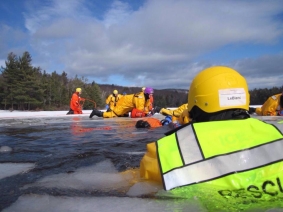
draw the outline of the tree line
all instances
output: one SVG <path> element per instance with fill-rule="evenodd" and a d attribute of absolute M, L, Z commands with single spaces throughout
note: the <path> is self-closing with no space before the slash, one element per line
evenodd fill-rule
<path fill-rule="evenodd" d="M 87 78 L 76 76 L 70 79 L 64 71 L 60 74 L 55 71 L 50 74 L 45 71 L 42 71 L 40 67 L 36 67 L 32 66 L 32 58 L 29 52 L 25 52 L 19 57 L 10 52 L 5 63 L 6 67 L 1 67 L 0 84 L 0 108 L 6 110 L 51 110 L 49 111 L 58 110 L 69 110 L 69 104 L 71 96 L 77 87 L 82 87 L 84 92 L 84 97 L 96 101 L 97 105 L 102 105 L 102 100 L 100 88 L 95 82 L 87 83 Z M 94 104 L 87 100 L 84 104 L 84 108 L 93 108 Z"/>
<path fill-rule="evenodd" d="M 141 87 L 128 87 L 116 85 L 100 84 L 94 83 L 96 81 L 88 82 L 88 78 L 76 76 L 72 78 L 68 78 L 66 72 L 64 71 L 60 74 L 55 71 L 48 73 L 39 67 L 34 67 L 32 64 L 32 58 L 29 52 L 25 51 L 21 56 L 16 56 L 13 52 L 9 53 L 5 62 L 6 67 L 1 67 L 0 80 L 0 109 L 5 110 L 45 110 L 49 111 L 62 110 L 69 110 L 69 105 L 71 97 L 77 87 L 81 87 L 83 91 L 82 97 L 88 99 L 84 102 L 83 109 L 91 109 L 96 106 L 99 109 L 105 109 L 105 100 L 115 89 L 121 93 L 133 94 L 141 91 Z M 161 107 L 178 107 L 187 102 L 188 90 L 182 89 L 165 89 L 159 90 L 155 89 L 154 94 L 154 105 L 157 105 Z M 280 93 L 283 91 L 283 87 L 274 87 L 270 89 L 255 89 L 250 91 L 251 99 L 251 104 L 263 104 L 268 97 L 274 94 Z"/>

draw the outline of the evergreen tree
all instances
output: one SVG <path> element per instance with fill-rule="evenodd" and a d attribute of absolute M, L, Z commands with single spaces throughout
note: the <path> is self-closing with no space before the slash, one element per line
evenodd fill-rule
<path fill-rule="evenodd" d="M 54 108 L 55 105 L 55 108 L 67 109 L 66 105 L 70 104 L 69 103 L 68 92 L 68 82 L 67 75 L 64 71 L 60 76 L 56 71 L 52 72 L 49 83 L 49 92 L 50 96 L 49 97 Z"/>
<path fill-rule="evenodd" d="M 104 108 L 105 104 L 104 105 L 104 100 L 102 99 L 100 87 L 94 82 L 93 81 L 90 85 L 85 87 L 86 93 L 87 93 L 88 99 L 92 100 L 96 103 L 96 107 L 99 108 Z M 85 105 L 86 109 L 93 109 L 94 105 L 92 102 L 86 102 Z"/>
<path fill-rule="evenodd" d="M 53 110 L 62 109 L 67 110 L 68 108 L 69 101 L 68 94 L 68 83 L 67 74 L 64 72 L 60 75 L 55 71 L 51 73 L 51 75 L 48 74 L 44 71 L 41 82 L 44 91 L 43 94 L 44 107 L 49 110 Z"/>
<path fill-rule="evenodd" d="M 46 110 L 50 110 L 51 108 L 51 86 L 50 81 L 51 81 L 50 77 L 51 78 L 49 74 L 48 75 L 44 69 L 42 76 L 40 80 L 41 80 L 40 85 L 41 83 L 41 87 L 43 91 L 42 98 L 43 96 L 43 109 Z"/>
<path fill-rule="evenodd" d="M 1 104 L 0 104 L 0 109 L 4 109 L 2 108 L 6 109 L 6 104 L 4 90 L 4 79 L 2 74 L 2 70 L 3 68 L 1 67 L 0 82 L 0 100 Z M 4 106 L 5 107 L 1 107 L 3 104 Z"/>
<path fill-rule="evenodd" d="M 166 102 L 166 96 L 160 95 L 154 95 L 154 106 L 164 107 L 168 107 L 168 104 Z"/>
<path fill-rule="evenodd" d="M 42 74 L 40 68 L 36 68 L 31 65 L 32 60 L 31 56 L 28 52 L 24 52 L 22 56 L 22 57 L 19 58 L 19 73 L 22 79 L 19 83 L 18 81 L 19 89 L 22 89 L 21 93 L 17 97 L 18 103 L 21 109 L 29 109 L 27 110 L 33 109 L 38 107 L 42 107 L 43 101 L 43 89 L 41 85 L 41 81 L 40 81 Z"/>
<path fill-rule="evenodd" d="M 9 53 L 6 61 L 5 62 L 6 67 L 4 68 L 2 68 L 3 84 L 3 99 L 1 103 L 5 105 L 5 110 L 8 105 L 12 110 L 14 109 L 14 105 L 16 101 L 16 97 L 18 96 L 18 92 L 17 85 L 20 79 L 20 77 L 18 74 L 18 60 L 16 56 L 12 51 L 11 53 Z"/>

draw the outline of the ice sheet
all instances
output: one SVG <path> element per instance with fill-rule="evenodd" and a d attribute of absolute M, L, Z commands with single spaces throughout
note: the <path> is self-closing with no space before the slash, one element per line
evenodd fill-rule
<path fill-rule="evenodd" d="M 20 212 L 24 211 L 35 212 L 43 212 L 41 211 L 50 212 L 48 211 L 57 212 L 67 211 L 70 212 L 92 212 L 96 211 L 111 212 L 113 211 L 118 212 L 132 211 L 139 212 L 151 211 L 149 212 L 172 211 L 201 211 L 205 212 L 206 210 L 201 208 L 197 201 L 194 202 L 190 201 L 177 202 L 166 200 L 143 199 L 139 198 L 121 197 L 70 197 L 62 196 L 58 197 L 46 195 L 24 195 L 19 198 L 16 202 L 9 207 L 3 210 L 3 212 Z"/>
<path fill-rule="evenodd" d="M 1 179 L 18 174 L 24 172 L 26 172 L 35 167 L 35 164 L 31 163 L 4 163 L 0 164 L 0 179 Z"/>

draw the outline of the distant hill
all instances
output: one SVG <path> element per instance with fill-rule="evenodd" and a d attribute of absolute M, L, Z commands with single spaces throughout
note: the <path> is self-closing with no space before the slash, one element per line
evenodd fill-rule
<path fill-rule="evenodd" d="M 187 95 L 188 91 L 187 89 L 179 89 L 170 88 L 166 89 L 162 89 L 160 90 L 172 92 L 185 93 L 186 93 Z"/>
<path fill-rule="evenodd" d="M 128 87 L 122 86 L 111 84 L 98 84 L 98 85 L 102 91 L 105 91 L 109 93 L 113 92 L 114 89 L 118 90 L 120 94 L 123 94 L 124 92 L 129 93 L 135 93 L 141 91 L 141 87 Z M 154 89 L 154 91 L 159 93 L 160 92 L 171 92 L 184 93 L 188 93 L 188 90 L 186 89 L 182 89 L 168 88 L 166 89 Z"/>

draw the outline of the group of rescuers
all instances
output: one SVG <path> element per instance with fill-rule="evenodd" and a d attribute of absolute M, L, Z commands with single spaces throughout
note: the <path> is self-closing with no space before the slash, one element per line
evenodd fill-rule
<path fill-rule="evenodd" d="M 116 89 L 106 101 L 110 108 L 105 112 L 94 109 L 88 118 L 95 116 L 107 118 L 119 117 L 131 111 L 133 117 L 144 117 L 136 122 L 136 128 L 146 128 L 166 125 L 170 122 L 173 129 L 166 133 L 164 137 L 154 142 L 147 144 L 147 151 L 140 162 L 140 173 L 142 178 L 162 182 L 165 190 L 170 190 L 177 187 L 188 186 L 201 182 L 220 183 L 216 179 L 226 179 L 230 180 L 227 185 L 237 188 L 245 182 L 259 184 L 263 182 L 268 174 L 258 178 L 256 182 L 247 181 L 245 173 L 260 167 L 260 169 L 267 169 L 274 164 L 278 164 L 283 171 L 283 154 L 281 154 L 283 147 L 283 134 L 277 127 L 250 116 L 255 113 L 261 116 L 283 116 L 283 92 L 272 96 L 259 108 L 250 108 L 250 97 L 247 82 L 241 74 L 232 68 L 224 66 L 213 66 L 200 71 L 192 81 L 188 93 L 188 102 L 173 110 L 153 106 L 153 89 L 149 87 L 138 93 L 118 97 Z M 239 150 L 243 154 L 248 154 L 243 160 L 247 160 L 242 162 L 237 160 L 242 160 L 240 155 L 233 163 L 229 165 L 229 171 L 224 170 L 228 163 L 219 159 L 223 166 L 220 171 L 221 164 L 217 166 L 204 164 L 209 160 L 220 156 L 224 157 L 238 154 Z M 150 121 L 154 113 L 162 114 L 167 117 L 159 123 L 152 126 Z M 272 158 L 264 156 L 263 144 L 267 149 L 270 144 L 274 145 L 272 151 Z M 223 145 L 228 142 L 239 142 L 239 136 L 245 140 L 239 145 Z M 252 164 L 248 166 L 247 158 L 252 158 L 255 153 Z M 195 177 L 196 173 L 204 173 L 201 178 Z M 110 104 L 114 96 L 120 100 Z M 259 152 L 250 153 L 250 151 L 260 148 Z M 223 137 L 229 140 L 223 142 Z M 138 111 L 133 113 L 133 109 Z M 261 156 L 261 160 L 256 159 Z"/>
<path fill-rule="evenodd" d="M 114 90 L 105 100 L 106 106 L 106 111 L 103 113 L 95 109 L 91 112 L 90 118 L 96 115 L 100 117 L 108 118 L 119 117 L 129 116 L 129 112 L 131 112 L 131 117 L 133 118 L 140 117 L 144 117 L 149 115 L 153 108 L 153 89 L 149 87 L 143 87 L 141 92 L 134 94 L 129 94 L 123 93 L 123 95 L 119 94 L 118 90 Z M 76 90 L 73 94 L 70 103 L 70 109 L 67 115 L 72 114 L 82 114 L 82 107 L 80 103 L 86 100 L 81 97 L 82 89 L 77 87 Z"/>
<path fill-rule="evenodd" d="M 153 88 L 149 87 L 143 87 L 141 92 L 135 94 L 131 94 L 127 95 L 126 93 L 120 94 L 116 89 L 107 97 L 105 101 L 106 105 L 106 111 L 104 112 L 94 109 L 89 117 L 91 118 L 95 115 L 99 117 L 109 118 L 118 117 L 122 117 L 129 116 L 129 111 L 131 114 L 131 118 L 136 118 L 147 117 L 151 116 L 155 113 L 159 113 L 167 117 L 161 121 L 161 125 L 166 125 L 172 122 L 175 127 L 188 123 L 192 120 L 188 108 L 189 103 L 185 103 L 180 106 L 174 110 L 166 109 L 168 108 L 153 107 L 153 103 L 154 101 L 153 96 L 154 92 Z M 260 116 L 283 116 L 283 93 L 279 93 L 272 96 L 268 98 L 266 102 L 260 107 L 249 107 L 248 113 L 251 114 L 255 113 Z M 70 103 L 70 111 L 66 114 L 82 114 L 82 109 L 80 103 L 81 101 L 85 101 L 85 98 L 80 97 L 82 90 L 81 88 L 77 88 L 73 94 Z M 135 126 L 140 127 L 155 127 L 150 125 L 150 123 L 144 123 L 143 125 L 141 121 Z"/>

